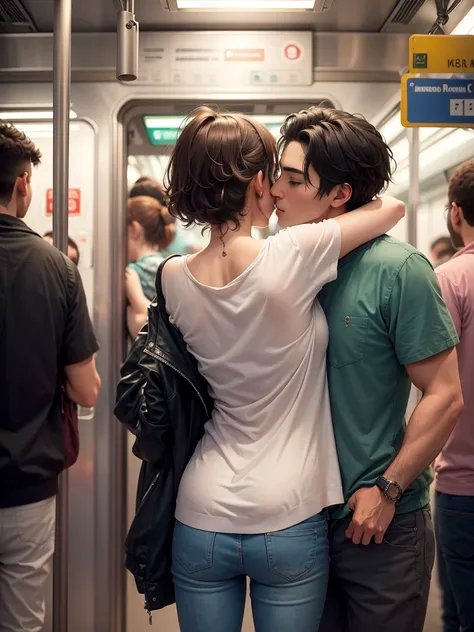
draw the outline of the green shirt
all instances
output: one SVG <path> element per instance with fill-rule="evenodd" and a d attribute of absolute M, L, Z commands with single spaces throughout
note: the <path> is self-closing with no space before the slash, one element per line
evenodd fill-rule
<path fill-rule="evenodd" d="M 157 251 L 156 253 L 144 257 L 134 262 L 129 263 L 128 267 L 136 271 L 139 277 L 144 295 L 150 302 L 155 297 L 156 293 L 155 286 L 157 270 L 164 257 L 161 252 Z"/>
<path fill-rule="evenodd" d="M 433 268 L 426 258 L 413 247 L 388 236 L 384 236 L 369 243 L 340 261 L 337 280 L 325 286 L 318 296 L 329 323 L 328 377 L 332 416 L 346 502 L 358 488 L 374 486 L 376 477 L 384 473 L 400 449 L 405 433 L 405 416 L 411 385 L 405 365 L 418 362 L 455 346 L 459 340 L 449 312 L 442 298 Z M 397 505 L 397 513 L 404 513 L 421 508 L 429 503 L 429 487 L 433 478 L 430 470 L 426 470 L 405 492 Z M 340 518 L 350 512 L 345 504 L 332 509 L 332 518 Z"/>

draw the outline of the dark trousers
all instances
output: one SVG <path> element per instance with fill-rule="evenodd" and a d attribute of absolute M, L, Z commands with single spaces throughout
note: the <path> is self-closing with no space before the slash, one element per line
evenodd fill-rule
<path fill-rule="evenodd" d="M 435 549 L 434 536 L 430 512 L 428 508 L 397 516 L 387 530 L 383 544 L 356 545 L 344 535 L 352 516 L 334 522 L 330 527 L 329 536 L 331 561 L 328 591 L 323 618 L 319 632 L 422 632 L 426 613 Z"/>
<path fill-rule="evenodd" d="M 443 632 L 474 632 L 474 496 L 457 496 L 436 492 L 435 501 L 435 529 L 436 533 L 438 569 L 442 596 L 442 610 Z"/>

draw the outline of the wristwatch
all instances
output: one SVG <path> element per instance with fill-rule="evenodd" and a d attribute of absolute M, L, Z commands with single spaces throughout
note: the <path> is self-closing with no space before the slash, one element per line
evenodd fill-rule
<path fill-rule="evenodd" d="M 390 480 L 380 475 L 375 482 L 376 486 L 380 488 L 386 498 L 395 503 L 399 501 L 403 493 L 403 490 L 397 482 Z"/>

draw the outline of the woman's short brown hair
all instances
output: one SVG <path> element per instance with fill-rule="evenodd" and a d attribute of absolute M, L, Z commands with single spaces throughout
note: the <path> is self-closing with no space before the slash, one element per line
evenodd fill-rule
<path fill-rule="evenodd" d="M 129 198 L 127 204 L 127 218 L 129 224 L 135 221 L 143 227 L 144 235 L 146 242 L 161 249 L 166 249 L 170 244 L 174 237 L 175 226 L 173 225 L 174 221 L 170 215 L 166 206 L 160 204 L 155 198 L 147 196 L 136 196 L 138 197 Z"/>
<path fill-rule="evenodd" d="M 177 141 L 167 170 L 166 179 L 170 213 L 188 226 L 197 225 L 207 225 L 222 226 L 229 223 L 237 227 L 245 213 L 247 190 L 253 178 L 262 170 L 265 177 L 273 178 L 276 166 L 276 143 L 270 131 L 262 124 L 252 118 L 239 113 L 219 112 L 203 105 L 191 113 Z"/>

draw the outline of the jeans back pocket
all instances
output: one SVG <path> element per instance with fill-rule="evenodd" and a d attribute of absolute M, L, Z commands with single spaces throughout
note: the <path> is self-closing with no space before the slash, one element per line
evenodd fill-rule
<path fill-rule="evenodd" d="M 304 521 L 285 530 L 265 534 L 265 541 L 268 565 L 270 571 L 287 580 L 294 581 L 303 577 L 312 570 L 318 559 L 322 561 L 328 558 L 327 523 L 323 521 L 314 522 Z"/>
<path fill-rule="evenodd" d="M 173 540 L 173 562 L 177 562 L 190 574 L 207 569 L 211 568 L 213 563 L 213 555 L 216 533 L 192 528 L 176 521 L 175 526 Z"/>

